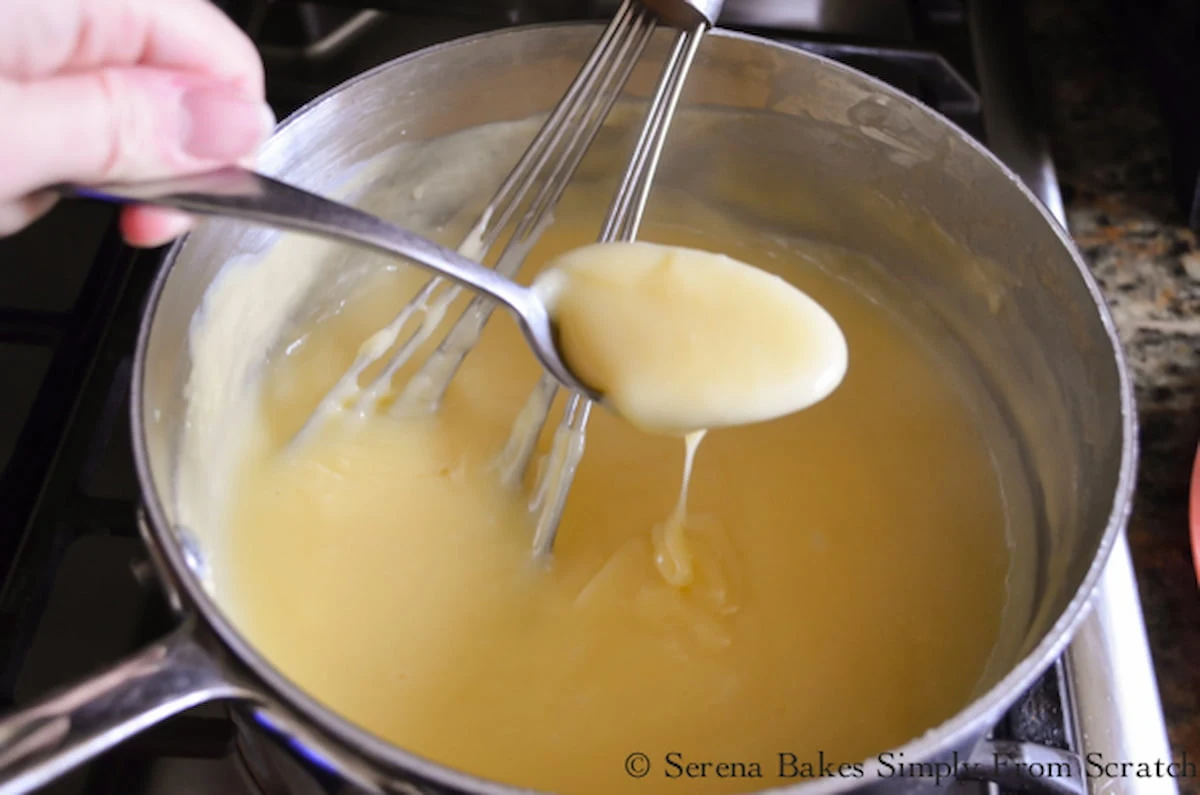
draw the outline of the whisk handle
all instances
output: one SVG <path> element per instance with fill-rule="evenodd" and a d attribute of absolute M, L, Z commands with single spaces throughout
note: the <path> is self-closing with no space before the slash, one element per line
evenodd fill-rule
<path fill-rule="evenodd" d="M 699 23 L 704 23 L 709 27 L 715 26 L 724 4 L 724 0 L 642 0 L 643 4 L 655 11 L 667 23 L 683 29 L 694 29 Z"/>

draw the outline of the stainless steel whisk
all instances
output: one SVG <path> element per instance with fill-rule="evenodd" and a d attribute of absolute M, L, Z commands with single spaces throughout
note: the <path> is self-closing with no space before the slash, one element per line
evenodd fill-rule
<path fill-rule="evenodd" d="M 575 79 L 460 247 L 462 254 L 482 261 L 524 204 L 525 211 L 499 257 L 494 270 L 512 278 L 552 217 L 552 212 L 623 89 L 658 23 L 664 22 L 678 28 L 635 147 L 603 225 L 600 242 L 635 240 L 675 109 L 700 42 L 717 17 L 723 0 L 623 0 Z M 433 277 L 393 319 L 363 346 L 357 359 L 327 395 L 301 431 L 301 438 L 331 410 L 369 411 L 390 391 L 394 374 L 433 333 L 462 288 Z M 591 400 L 576 392 L 570 397 L 536 481 L 529 509 L 536 515 L 534 554 L 541 557 L 550 553 L 571 484 L 584 450 Z M 496 304 L 491 298 L 475 296 L 434 351 L 400 391 L 392 410 L 406 414 L 435 412 L 459 367 L 478 339 Z M 546 373 L 534 388 L 517 419 L 499 462 L 500 477 L 513 488 L 523 481 L 560 386 L 556 379 Z M 357 381 L 364 371 L 395 347 L 379 375 L 360 391 Z M 419 313 L 423 322 L 401 340 L 401 333 Z"/>

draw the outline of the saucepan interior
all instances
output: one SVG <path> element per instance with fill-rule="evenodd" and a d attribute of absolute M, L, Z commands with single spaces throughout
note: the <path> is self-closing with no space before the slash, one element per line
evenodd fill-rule
<path fill-rule="evenodd" d="M 711 36 L 701 49 L 658 177 L 659 183 L 754 224 L 765 235 L 810 239 L 861 251 L 872 264 L 842 275 L 868 296 L 905 298 L 894 309 L 916 332 L 939 346 L 950 367 L 979 396 L 979 423 L 987 429 L 1005 499 L 1013 558 L 1002 630 L 972 709 L 961 714 L 957 726 L 996 712 L 1064 642 L 1127 502 L 1132 441 L 1127 386 L 1109 322 L 1069 243 L 1010 175 L 947 122 L 873 80 L 812 56 L 749 38 L 724 34 Z M 279 234 L 226 222 L 206 222 L 178 249 L 151 307 L 143 345 L 135 444 L 156 533 L 184 550 L 188 571 L 180 573 L 185 591 L 258 671 L 271 671 L 224 617 L 220 584 L 224 553 L 218 518 L 222 494 L 214 468 L 230 441 L 222 437 L 189 438 L 189 429 L 222 427 L 221 418 L 247 389 L 287 319 L 321 310 L 360 261 L 353 252 L 333 268 L 253 274 L 257 257 L 280 240 Z M 445 45 L 379 68 L 317 101 L 288 120 L 266 147 L 262 168 L 312 190 L 370 205 L 381 184 L 365 178 L 364 164 L 405 152 L 404 179 L 421 172 L 421 143 L 481 125 L 512 121 L 512 148 L 475 154 L 480 176 L 467 194 L 415 196 L 406 222 L 430 235 L 482 209 L 520 146 L 561 95 L 599 31 L 589 25 L 507 31 Z M 638 99 L 648 97 L 670 40 L 656 36 L 630 84 L 631 101 L 607 126 L 578 178 L 610 191 L 637 120 Z M 242 323 L 223 330 L 230 343 L 222 360 L 194 359 L 188 333 L 222 283 L 234 294 L 239 279 L 270 279 L 273 305 L 267 313 L 246 305 Z M 221 379 L 223 399 L 197 406 L 188 385 L 201 378 Z"/>

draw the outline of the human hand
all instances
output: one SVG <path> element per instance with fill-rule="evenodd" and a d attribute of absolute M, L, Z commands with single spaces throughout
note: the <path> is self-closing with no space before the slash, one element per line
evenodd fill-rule
<path fill-rule="evenodd" d="M 0 236 L 18 231 L 47 211 L 55 200 L 44 188 L 65 182 L 96 183 L 172 177 L 248 161 L 275 124 L 264 98 L 263 68 L 251 41 L 208 0 L 0 0 Z M 172 211 L 132 206 L 121 211 L 121 231 L 130 245 L 159 246 L 185 232 L 190 219 Z"/>

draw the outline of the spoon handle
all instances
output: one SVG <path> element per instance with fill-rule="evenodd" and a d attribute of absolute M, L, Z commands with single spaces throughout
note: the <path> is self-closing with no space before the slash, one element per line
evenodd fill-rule
<path fill-rule="evenodd" d="M 234 167 L 175 179 L 87 187 L 75 185 L 58 186 L 57 192 L 64 197 L 95 200 L 122 205 L 139 204 L 172 208 L 195 214 L 231 218 L 348 242 L 397 256 L 499 301 L 515 315 L 534 353 L 551 375 L 570 389 L 598 398 L 572 374 L 557 352 L 553 328 L 545 305 L 530 289 L 433 241 L 365 212 L 249 170 Z"/>
<path fill-rule="evenodd" d="M 521 315 L 525 313 L 530 302 L 528 289 L 446 247 L 370 214 L 260 174 L 236 167 L 186 177 L 134 183 L 96 186 L 67 185 L 56 188 L 60 195 L 123 205 L 140 204 L 172 208 L 195 214 L 231 218 L 336 239 L 407 259 L 417 265 L 493 297 Z"/>

